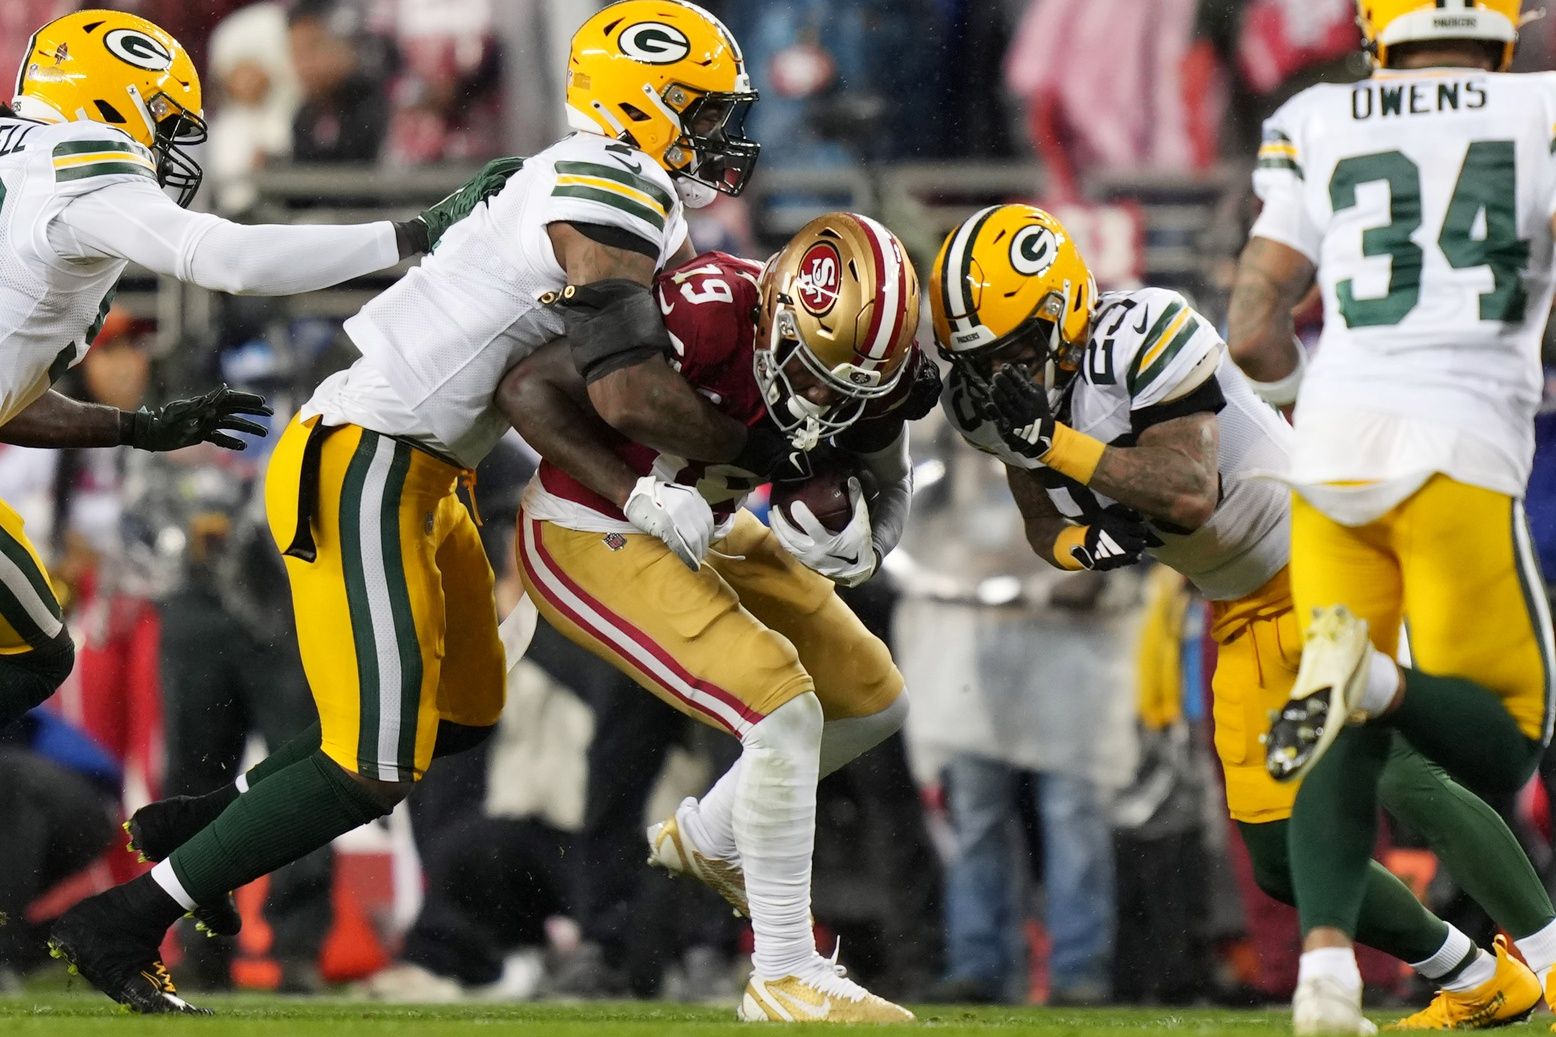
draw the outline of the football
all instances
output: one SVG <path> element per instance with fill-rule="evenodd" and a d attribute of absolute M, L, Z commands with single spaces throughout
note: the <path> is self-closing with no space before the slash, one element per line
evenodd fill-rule
<path fill-rule="evenodd" d="M 847 485 L 849 478 L 859 476 L 864 487 L 862 469 L 851 455 L 836 451 L 816 452 L 811 457 L 812 474 L 803 480 L 775 483 L 771 490 L 770 507 L 784 510 L 785 517 L 793 521 L 793 513 L 788 510 L 795 502 L 803 502 L 822 525 L 832 533 L 841 532 L 851 520 L 853 511 Z"/>

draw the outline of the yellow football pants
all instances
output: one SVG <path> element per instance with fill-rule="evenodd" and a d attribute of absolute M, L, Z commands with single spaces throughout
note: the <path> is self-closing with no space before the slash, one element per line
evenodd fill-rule
<path fill-rule="evenodd" d="M 48 575 L 35 549 L 25 534 L 23 521 L 16 511 L 0 500 L 0 655 L 15 655 L 39 648 L 58 637 L 63 629 L 61 606 Z"/>
<path fill-rule="evenodd" d="M 1533 741 L 1548 742 L 1551 732 L 1552 634 L 1549 611 L 1520 501 L 1503 494 L 1461 483 L 1439 474 L 1406 500 L 1372 523 L 1352 528 L 1336 522 L 1298 496 L 1293 497 L 1291 582 L 1299 619 L 1305 625 L 1315 608 L 1342 604 L 1368 623 L 1371 640 L 1381 652 L 1396 656 L 1401 620 L 1407 624 L 1412 665 L 1430 674 L 1467 678 L 1498 694 L 1522 732 Z"/>
<path fill-rule="evenodd" d="M 1224 770 L 1228 810 L 1233 819 L 1254 824 L 1289 818 L 1298 783 L 1278 783 L 1267 773 L 1260 736 L 1269 728 L 1269 711 L 1280 709 L 1288 699 L 1300 659 L 1301 639 L 1291 601 L 1287 571 L 1283 569 L 1260 589 L 1239 600 L 1212 603 L 1211 636 L 1218 646 L 1216 666 L 1212 681 L 1215 746 Z"/>
<path fill-rule="evenodd" d="M 286 557 L 303 664 L 318 708 L 324 753 L 345 769 L 382 781 L 418 780 L 430 763 L 440 718 L 472 727 L 497 723 L 505 695 L 505 660 L 498 634 L 492 572 L 471 516 L 455 492 L 459 469 L 404 442 L 352 425 L 320 431 L 312 452 L 307 447 L 316 418 L 304 423 L 294 421 L 279 440 L 267 470 L 266 507 L 272 534 Z M 299 531 L 300 514 L 311 509 L 309 528 Z"/>
<path fill-rule="evenodd" d="M 715 543 L 699 572 L 691 572 L 656 538 L 643 534 L 583 532 L 521 515 L 517 549 L 526 590 L 544 618 L 570 639 L 611 664 L 681 712 L 740 737 L 767 714 L 797 696 L 814 690 L 828 720 L 870 715 L 892 704 L 904 685 L 885 645 L 842 603 L 830 581 L 800 564 L 750 512 L 740 511 L 730 535 Z"/>

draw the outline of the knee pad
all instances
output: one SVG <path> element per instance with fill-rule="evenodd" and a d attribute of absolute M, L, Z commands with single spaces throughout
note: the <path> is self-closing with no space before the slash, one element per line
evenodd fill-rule
<path fill-rule="evenodd" d="M 435 740 L 433 755 L 434 759 L 456 754 L 475 748 L 487 740 L 495 730 L 496 725 L 480 726 L 464 725 L 440 718 Z"/>
<path fill-rule="evenodd" d="M 346 771 L 320 749 L 312 757 L 314 763 L 341 803 L 348 807 L 359 824 L 366 824 L 391 813 L 396 805 L 408 795 L 414 784 L 410 782 L 386 782 L 366 779 Z"/>
<path fill-rule="evenodd" d="M 907 694 L 903 691 L 887 707 L 867 716 L 853 717 L 825 722 L 823 729 L 820 754 L 821 775 L 825 777 L 871 749 L 901 729 L 908 713 L 909 703 Z"/>

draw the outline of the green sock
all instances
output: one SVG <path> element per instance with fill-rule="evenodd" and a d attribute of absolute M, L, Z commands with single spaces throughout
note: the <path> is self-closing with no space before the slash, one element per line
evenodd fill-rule
<path fill-rule="evenodd" d="M 332 839 L 388 813 L 363 787 L 317 749 L 312 755 L 276 772 L 229 805 L 211 824 L 200 830 L 167 859 L 184 890 L 196 904 L 206 904 L 329 843 Z"/>
<path fill-rule="evenodd" d="M 1402 667 L 1406 689 L 1398 708 L 1384 717 L 1383 722 L 1401 732 L 1424 756 L 1443 767 L 1454 779 L 1478 792 L 1511 792 L 1521 788 L 1533 772 L 1544 748 L 1524 735 L 1497 694 L 1466 678 L 1440 676 Z"/>
<path fill-rule="evenodd" d="M 1366 883 L 1366 874 L 1376 836 L 1379 780 L 1390 753 L 1391 732 L 1380 726 L 1357 726 L 1342 729 L 1326 755 L 1306 774 L 1296 798 L 1289 831 L 1293 883 L 1304 935 L 1319 926 L 1334 927 L 1354 938 Z"/>
<path fill-rule="evenodd" d="M 306 759 L 321 748 L 321 724 L 315 719 L 312 724 L 275 749 L 264 759 L 249 769 L 244 776 L 249 788 L 300 760 Z"/>
<path fill-rule="evenodd" d="M 1384 809 L 1425 838 L 1450 874 L 1499 926 L 1518 936 L 1537 932 L 1556 916 L 1551 899 L 1521 845 L 1503 820 L 1483 799 L 1464 789 L 1397 735 L 1379 786 L 1380 799 Z"/>
<path fill-rule="evenodd" d="M 1398 878 L 1376 861 L 1370 861 L 1357 919 L 1355 937 L 1357 941 L 1382 951 L 1408 963 L 1423 961 L 1433 956 L 1443 946 L 1448 934 L 1448 925 L 1429 912 Z M 1256 824 L 1237 822 L 1238 829 L 1249 852 L 1256 882 L 1267 894 L 1284 903 L 1295 904 L 1289 858 L 1289 821 L 1276 821 Z"/>

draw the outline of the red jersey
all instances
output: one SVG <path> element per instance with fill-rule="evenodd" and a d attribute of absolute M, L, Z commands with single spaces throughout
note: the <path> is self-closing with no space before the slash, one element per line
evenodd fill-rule
<path fill-rule="evenodd" d="M 767 414 L 753 371 L 755 316 L 759 303 L 757 281 L 762 264 L 719 252 L 709 252 L 657 276 L 654 290 L 676 355 L 670 361 L 691 386 L 725 414 L 752 427 Z M 652 474 L 662 480 L 696 487 L 722 522 L 761 480 L 731 465 L 696 462 L 656 451 L 613 433 L 612 450 L 638 475 Z M 539 488 L 548 500 L 544 512 L 575 512 L 579 508 L 622 524 L 627 522 L 621 510 L 555 465 L 543 460 L 539 469 Z M 536 514 L 538 501 L 526 501 L 526 510 Z M 569 521 L 559 513 L 554 520 L 566 526 Z"/>

